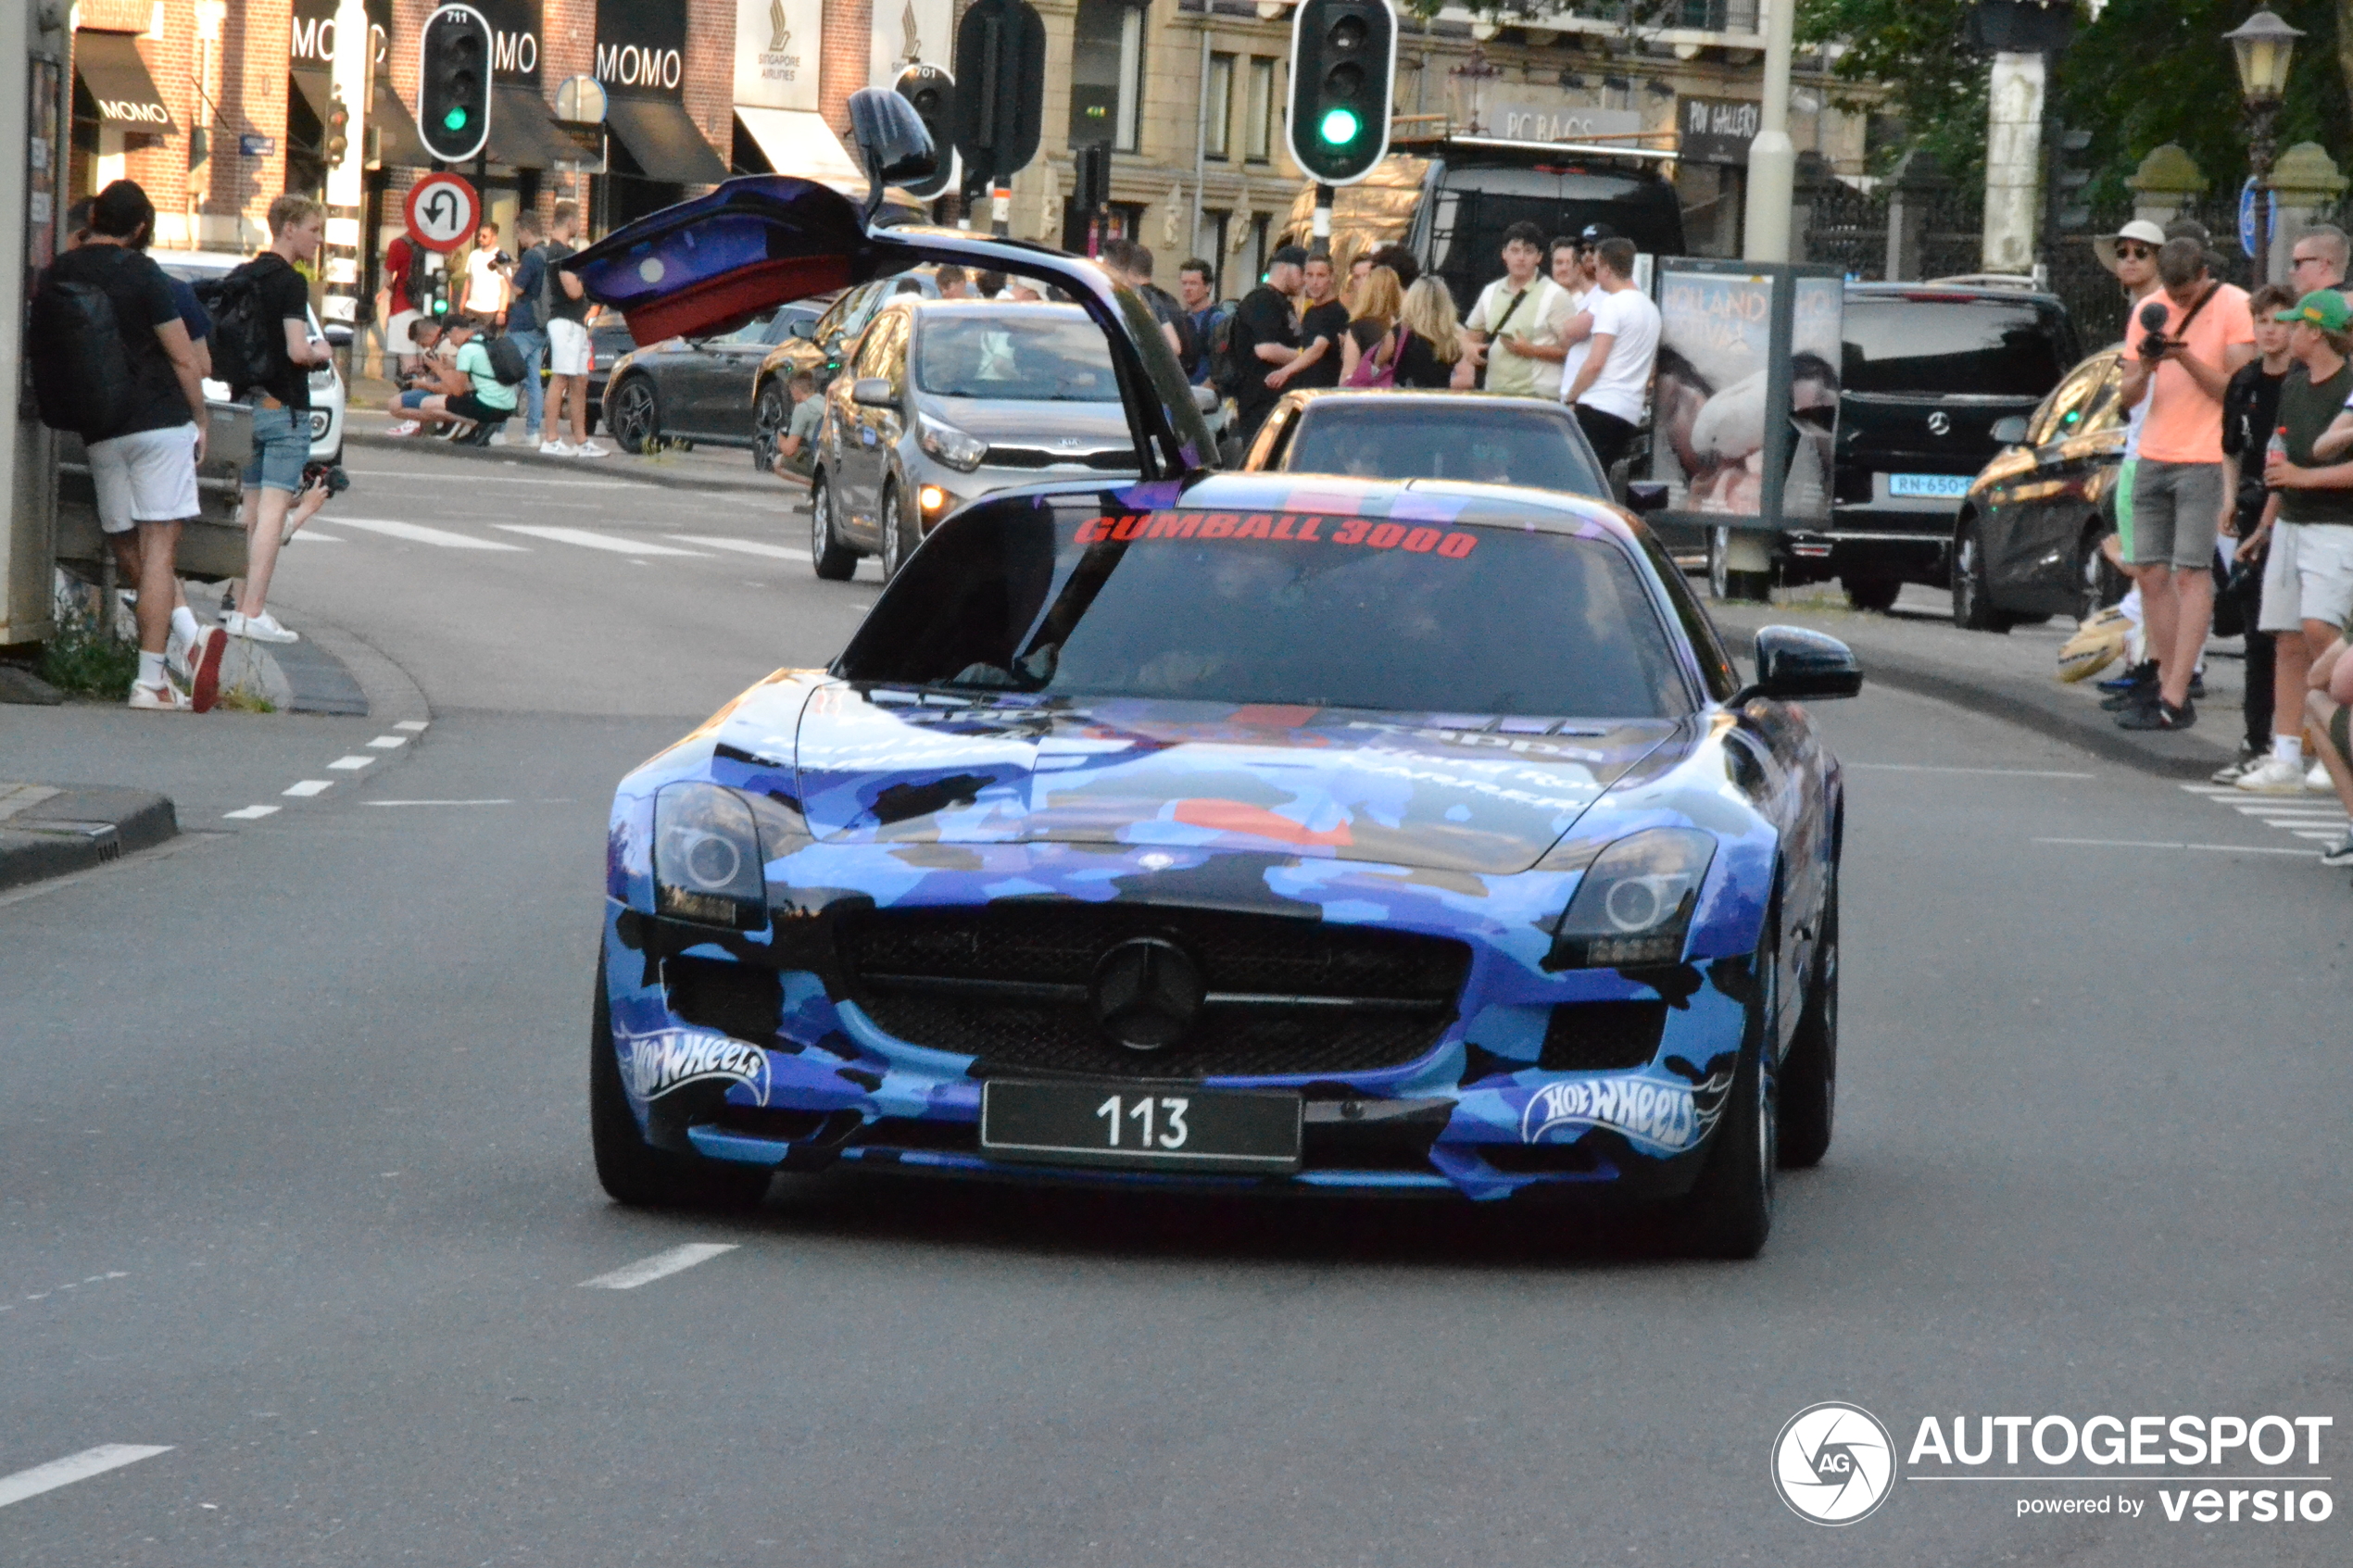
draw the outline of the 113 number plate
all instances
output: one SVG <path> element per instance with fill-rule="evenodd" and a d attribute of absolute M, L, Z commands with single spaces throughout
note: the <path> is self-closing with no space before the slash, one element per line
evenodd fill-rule
<path fill-rule="evenodd" d="M 1294 1092 L 1214 1090 L 1143 1085 L 990 1080 L 983 1084 L 980 1140 L 982 1154 L 1000 1160 L 1117 1168 L 1245 1173 L 1289 1173 L 1300 1168 L 1302 1101 Z"/>

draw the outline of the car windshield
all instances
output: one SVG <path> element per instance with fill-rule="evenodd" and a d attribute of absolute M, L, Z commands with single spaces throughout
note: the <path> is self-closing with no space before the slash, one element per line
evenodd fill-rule
<path fill-rule="evenodd" d="M 1397 711 L 1627 718 L 1680 715 L 1690 706 L 1668 634 L 1631 559 L 1614 540 L 1550 533 L 1299 513 L 1246 515 L 1185 509 L 1114 518 L 1026 507 L 972 512 L 937 531 L 891 584 L 835 669 L 847 680 L 951 688 L 1357 708 Z"/>
<path fill-rule="evenodd" d="M 1101 330 L 1076 308 L 1067 313 L 927 313 L 918 331 L 916 375 L 918 389 L 932 395 L 1004 400 L 1116 402 L 1119 388 Z"/>
<path fill-rule="evenodd" d="M 1926 298 L 1851 295 L 1845 300 L 1843 324 L 1843 390 L 1849 393 L 1971 395 L 2040 399 L 2052 389 L 2064 370 L 2054 324 L 2033 302 L 1956 295 Z"/>
<path fill-rule="evenodd" d="M 1313 403 L 1300 415 L 1300 428 L 1281 466 L 1287 471 L 1331 473 L 1397 480 L 1428 478 L 1506 483 L 1597 496 L 1606 495 L 1566 414 L 1476 398 L 1415 400 L 1402 419 L 1400 406 L 1386 400 Z"/>

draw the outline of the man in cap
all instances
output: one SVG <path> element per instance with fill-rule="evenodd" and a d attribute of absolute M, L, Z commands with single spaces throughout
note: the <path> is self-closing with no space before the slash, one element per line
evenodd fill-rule
<path fill-rule="evenodd" d="M 1290 362 L 1302 346 L 1292 304 L 1303 285 L 1303 269 L 1308 257 L 1304 248 L 1289 245 L 1273 253 L 1264 282 L 1243 297 L 1228 335 L 1231 353 L 1238 369 L 1238 384 L 1233 393 L 1239 419 L 1236 434 L 1245 449 L 1281 395 L 1279 383 L 1269 389 L 1266 375 Z"/>
<path fill-rule="evenodd" d="M 2166 238 L 2164 232 L 2148 220 L 2133 220 L 2123 224 L 2116 234 L 2094 240 L 2095 254 L 2125 292 L 2128 332 L 2139 306 L 2158 290 L 2157 256 Z M 2112 494 L 2115 531 L 2112 559 L 2119 570 L 2136 583 L 2125 608 L 2137 632 L 2144 632 L 2133 546 L 2133 503 L 2141 431 L 2149 408 L 2145 397 L 2127 411 L 2125 445 Z M 2117 695 L 2110 700 L 2115 709 L 2141 705 L 2157 690 L 2158 663 L 2143 639 L 2144 658 L 2101 686 Z"/>

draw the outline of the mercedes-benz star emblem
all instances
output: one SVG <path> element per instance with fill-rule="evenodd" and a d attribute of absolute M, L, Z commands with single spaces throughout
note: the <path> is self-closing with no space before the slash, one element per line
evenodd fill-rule
<path fill-rule="evenodd" d="M 1094 1011 L 1108 1038 L 1139 1052 L 1161 1049 L 1180 1040 L 1201 1010 L 1205 991 L 1198 967 L 1187 952 L 1173 943 L 1157 937 L 1136 937 L 1114 946 L 1099 961 L 1093 976 L 1092 997 Z"/>
<path fill-rule="evenodd" d="M 1926 421 L 1929 431 L 1932 433 L 1941 436 L 1949 433 L 1951 423 L 1948 414 L 1942 410 L 1930 412 Z"/>

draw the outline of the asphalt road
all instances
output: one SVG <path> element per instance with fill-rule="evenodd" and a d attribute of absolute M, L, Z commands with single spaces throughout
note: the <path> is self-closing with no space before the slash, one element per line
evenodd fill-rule
<path fill-rule="evenodd" d="M 280 796 L 370 726 L 284 717 L 185 742 L 208 798 L 283 801 L 258 820 L 184 812 L 178 849 L 0 900 L 0 1564 L 758 1563 L 916 1564 L 2196 1563 L 2346 1562 L 2347 1509 L 2320 1524 L 2168 1524 L 2156 1479 L 2011 1479 L 1898 1482 L 1879 1513 L 1842 1531 L 1804 1523 L 1775 1497 L 1768 1456 L 1783 1422 L 1816 1400 L 1855 1400 L 1910 1443 L 1926 1415 L 2329 1416 L 2313 1487 L 2337 1500 L 2353 1420 L 2348 1374 L 2345 879 L 2311 863 L 2307 825 L 2111 767 L 1987 720 L 1882 689 L 1825 714 L 1850 774 L 1842 1124 L 1826 1164 L 1785 1181 L 1778 1231 L 1756 1263 L 1692 1264 L 1555 1213 L 1319 1203 L 1244 1208 L 795 1177 L 748 1218 L 635 1214 L 603 1199 L 586 1157 L 585 1046 L 606 799 L 614 777 L 767 669 L 830 655 L 875 588 L 815 583 L 799 558 L 801 519 L 775 503 L 602 480 L 497 485 L 503 466 L 366 455 L 356 490 L 286 558 L 283 617 L 343 623 L 415 674 L 431 724 L 313 797 Z M 84 751 L 169 744 L 87 709 L 44 733 Z M 2021 1499 L 2135 1498 L 2145 1512 L 2019 1517 Z M 583 1286 L 682 1247 L 724 1248 L 628 1289 Z M 431 527 L 506 550 L 404 537 L 383 523 Z M 524 529 L 582 529 L 620 550 Z"/>

